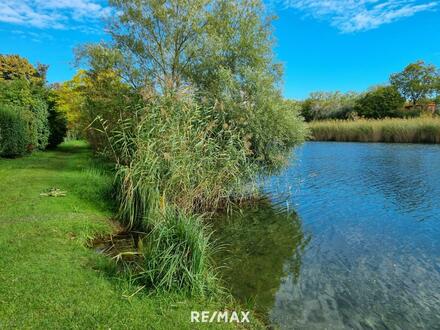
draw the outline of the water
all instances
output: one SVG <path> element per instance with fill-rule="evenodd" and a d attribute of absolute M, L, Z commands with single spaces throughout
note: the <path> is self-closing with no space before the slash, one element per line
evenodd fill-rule
<path fill-rule="evenodd" d="M 440 329 L 440 145 L 377 144 L 312 142 L 295 151 L 296 158 L 284 172 L 265 181 L 264 190 L 271 195 L 274 202 L 285 199 L 284 205 L 293 211 L 288 214 L 269 204 L 253 210 L 247 210 L 220 224 L 217 234 L 227 247 L 227 260 L 222 262 L 224 279 L 235 295 L 246 303 L 254 304 L 258 310 L 266 313 L 268 322 L 284 329 Z"/>

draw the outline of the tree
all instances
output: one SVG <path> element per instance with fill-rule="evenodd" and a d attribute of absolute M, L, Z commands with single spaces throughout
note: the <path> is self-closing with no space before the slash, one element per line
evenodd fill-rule
<path fill-rule="evenodd" d="M 46 85 L 46 74 L 48 66 L 40 64 L 35 67 L 26 59 L 16 55 L 0 55 L 0 104 L 11 107 L 21 115 L 27 123 L 29 132 L 29 151 L 36 149 L 43 149 L 47 146 L 50 130 L 48 120 L 48 99 L 49 91 Z"/>
<path fill-rule="evenodd" d="M 5 80 L 24 79 L 30 82 L 35 83 L 40 83 L 45 80 L 46 71 L 48 67 L 39 63 L 37 69 L 26 59 L 17 55 L 0 55 L 0 80 Z"/>
<path fill-rule="evenodd" d="M 305 119 L 307 121 L 327 119 L 346 119 L 354 110 L 355 102 L 360 95 L 354 92 L 342 93 L 338 91 L 336 92 L 313 92 L 306 100 L 302 102 L 301 109 L 301 114 Z"/>
<path fill-rule="evenodd" d="M 84 119 L 84 108 L 86 100 L 85 97 L 87 82 L 87 75 L 85 70 L 79 70 L 71 80 L 53 86 L 53 90 L 55 106 L 59 111 L 65 115 L 67 122 L 67 126 L 71 136 L 80 137 L 87 124 Z"/>
<path fill-rule="evenodd" d="M 435 85 L 439 78 L 440 74 L 434 65 L 425 64 L 422 60 L 409 64 L 402 72 L 391 75 L 390 80 L 391 84 L 400 92 L 402 96 L 411 101 L 414 107 L 421 100 L 433 94 L 436 88 Z"/>
<path fill-rule="evenodd" d="M 372 118 L 376 119 L 388 117 L 394 117 L 398 116 L 401 109 L 403 108 L 405 100 L 399 93 L 394 86 L 379 86 L 366 93 L 356 101 L 355 110 L 358 114 L 367 118 Z"/>
<path fill-rule="evenodd" d="M 206 109 L 213 108 L 213 132 L 220 132 L 223 127 L 233 127 L 242 137 L 250 140 L 249 154 L 253 161 L 276 167 L 285 161 L 284 155 L 302 138 L 300 121 L 294 112 L 290 111 L 283 101 L 280 85 L 282 66 L 274 61 L 271 19 L 260 0 L 241 0 L 237 1 L 221 0 L 143 0 L 139 1 L 123 0 L 111 0 L 110 2 L 120 14 L 108 25 L 113 42 L 106 45 L 86 45 L 77 53 L 87 60 L 88 75 L 98 86 L 108 84 L 110 79 L 96 79 L 111 73 L 123 92 L 114 97 L 134 99 L 129 93 L 141 95 L 145 105 L 150 100 L 167 95 L 193 94 L 198 105 Z M 111 113 L 118 118 L 124 106 L 116 103 L 101 109 L 106 112 L 105 119 L 109 119 Z M 107 85 L 106 89 L 98 88 L 103 94 L 111 89 Z M 100 109 L 93 114 L 102 114 Z"/>

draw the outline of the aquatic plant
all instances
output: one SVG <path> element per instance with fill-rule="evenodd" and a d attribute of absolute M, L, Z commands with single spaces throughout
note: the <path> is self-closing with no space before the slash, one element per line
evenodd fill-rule
<path fill-rule="evenodd" d="M 163 214 L 162 219 L 153 226 L 140 249 L 142 257 L 138 263 L 137 271 L 134 275 L 134 279 L 139 283 L 157 291 L 179 291 L 188 293 L 192 295 L 210 295 L 220 292 L 214 270 L 210 259 L 213 252 L 213 246 L 201 217 L 193 215 L 187 215 L 177 209 L 167 208 Z"/>

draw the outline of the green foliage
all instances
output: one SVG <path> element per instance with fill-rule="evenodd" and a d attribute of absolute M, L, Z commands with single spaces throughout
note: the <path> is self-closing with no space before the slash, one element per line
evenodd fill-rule
<path fill-rule="evenodd" d="M 426 64 L 422 61 L 417 61 L 417 62 L 409 64 L 402 72 L 391 75 L 390 80 L 391 84 L 407 99 L 411 101 L 415 106 L 421 100 L 433 94 L 436 90 L 439 91 L 437 84 L 440 82 L 440 71 L 433 65 Z"/>
<path fill-rule="evenodd" d="M 80 135 L 84 132 L 89 142 L 96 151 L 100 151 L 104 146 L 106 142 L 102 135 L 96 132 L 95 120 L 98 116 L 105 121 L 108 127 L 114 127 L 120 118 L 130 118 L 134 115 L 132 111 L 141 100 L 140 91 L 129 84 L 122 77 L 124 71 L 117 65 L 122 59 L 119 50 L 108 48 L 103 45 L 86 45 L 77 51 L 77 57 L 85 56 L 89 62 L 89 71 L 79 71 L 77 75 L 60 89 L 60 104 L 70 112 L 71 125 L 81 132 Z"/>
<path fill-rule="evenodd" d="M 22 156 L 28 151 L 29 139 L 27 127 L 27 123 L 17 110 L 13 108 L 2 106 L 0 104 L 0 156 L 5 157 L 13 157 Z"/>
<path fill-rule="evenodd" d="M 21 116 L 26 119 L 28 127 L 29 143 L 29 151 L 36 149 L 44 150 L 47 145 L 49 136 L 48 115 L 48 108 L 46 98 L 46 90 L 41 86 L 36 85 L 24 79 L 16 79 L 14 80 L 0 80 L 0 104 L 9 105 L 21 112 Z"/>
<path fill-rule="evenodd" d="M 54 148 L 63 142 L 67 132 L 67 120 L 65 114 L 60 112 L 54 107 L 50 107 L 49 112 L 48 121 L 50 134 L 49 135 L 47 148 Z"/>
<path fill-rule="evenodd" d="M 40 84 L 40 85 L 44 83 L 47 66 L 42 65 L 38 65 L 37 69 L 26 59 L 21 57 L 18 55 L 6 55 L 0 54 L 0 80 L 10 80 L 23 79 L 29 82 Z"/>
<path fill-rule="evenodd" d="M 109 136 L 111 151 L 117 163 L 118 198 L 120 207 L 120 217 L 127 226 L 138 229 L 144 229 L 155 220 L 162 207 L 169 204 L 189 212 L 206 211 L 226 206 L 233 196 L 240 193 L 242 185 L 250 180 L 257 169 L 256 164 L 251 162 L 246 153 L 251 153 L 249 136 L 241 136 L 237 130 L 226 125 L 219 130 L 216 124 L 220 116 L 212 109 L 201 108 L 190 99 L 160 98 L 145 109 L 140 109 L 135 119 L 121 119 L 117 129 Z"/>
<path fill-rule="evenodd" d="M 395 118 L 391 119 L 371 120 L 341 121 L 337 120 L 331 121 L 318 121 L 310 124 L 311 133 L 313 140 L 326 141 L 343 141 L 366 142 L 384 142 L 407 143 L 440 143 L 440 119 L 425 117 L 410 119 L 401 119 Z"/>
<path fill-rule="evenodd" d="M 48 118 L 48 106 L 44 99 L 36 98 L 34 102 L 30 109 L 30 113 L 32 114 L 32 118 L 29 118 L 29 125 L 31 132 L 31 141 L 35 149 L 44 150 L 48 144 L 49 137 L 50 133 Z"/>
<path fill-rule="evenodd" d="M 255 178 L 260 174 L 278 170 L 286 164 L 292 148 L 304 140 L 305 128 L 296 110 L 283 100 L 280 87 L 281 67 L 273 59 L 271 22 L 260 0 L 227 1 L 223 0 L 168 1 L 156 0 L 135 1 L 123 0 L 109 1 L 119 13 L 110 26 L 111 44 L 87 45 L 78 50 L 78 55 L 86 59 L 89 68 L 85 79 L 83 116 L 91 127 L 88 138 L 95 150 L 101 151 L 116 162 L 116 190 L 119 219 L 127 228 L 153 232 L 147 243 L 161 242 L 147 262 L 159 262 L 146 267 L 152 267 L 149 283 L 157 288 L 199 291 L 198 287 L 208 285 L 208 278 L 200 275 L 205 267 L 194 266 L 194 259 L 184 257 L 189 250 L 202 249 L 207 239 L 198 229 L 196 214 L 228 208 L 253 190 Z M 174 266 L 182 278 L 184 284 L 176 284 Z M 187 219 L 188 227 L 179 227 L 174 221 Z M 170 248 L 177 249 L 175 260 Z M 170 234 L 177 239 L 169 240 Z"/>
<path fill-rule="evenodd" d="M 301 121 L 295 112 L 287 110 L 278 85 L 281 75 L 280 65 L 275 63 L 272 49 L 271 18 L 266 15 L 262 2 L 256 0 L 232 2 L 220 0 L 210 1 L 167 1 L 151 0 L 140 2 L 120 0 L 111 2 L 121 13 L 111 27 L 110 32 L 114 40 L 114 47 L 107 47 L 103 44 L 85 46 L 79 51 L 87 60 L 90 68 L 88 72 L 93 88 L 88 88 L 86 111 L 90 120 L 100 115 L 111 129 L 119 118 L 133 116 L 133 104 L 148 105 L 151 99 L 190 92 L 198 106 L 208 109 L 214 109 L 216 118 L 214 131 L 221 131 L 223 127 L 231 127 L 242 137 L 247 136 L 248 156 L 259 162 L 264 169 L 277 169 L 284 164 L 290 148 L 302 140 L 304 132 Z M 104 142 L 91 133 L 90 141 L 98 149 Z M 118 86 L 109 86 L 114 82 Z"/>
<path fill-rule="evenodd" d="M 347 119 L 354 111 L 354 107 L 356 100 L 360 97 L 357 93 L 351 92 L 346 93 L 336 92 L 313 92 L 306 100 L 301 103 L 301 116 L 307 121 L 330 119 Z"/>
<path fill-rule="evenodd" d="M 53 97 L 55 104 L 54 106 L 58 112 L 63 114 L 66 118 L 69 137 L 76 138 L 85 138 L 85 133 L 86 127 L 91 123 L 86 120 L 87 113 L 85 107 L 86 100 L 85 96 L 87 88 L 87 73 L 83 70 L 79 70 L 72 79 L 63 83 L 53 86 L 52 91 Z"/>
<path fill-rule="evenodd" d="M 138 283 L 160 292 L 179 291 L 198 296 L 211 296 L 218 291 L 217 281 L 211 266 L 212 245 L 200 217 L 186 215 L 178 211 L 167 208 L 162 216 L 161 220 L 156 223 L 148 234 L 141 249 L 142 255 L 141 259 L 138 263 L 138 271 L 133 275 Z"/>
<path fill-rule="evenodd" d="M 406 100 L 402 97 L 394 86 L 380 86 L 366 93 L 356 101 L 354 109 L 361 116 L 368 118 L 373 118 L 377 119 L 382 118 L 399 116 Z"/>

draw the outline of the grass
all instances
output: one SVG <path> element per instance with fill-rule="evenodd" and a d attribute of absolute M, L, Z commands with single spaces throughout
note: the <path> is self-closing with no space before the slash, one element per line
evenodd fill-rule
<path fill-rule="evenodd" d="M 332 120 L 311 122 L 309 125 L 311 132 L 311 139 L 319 141 L 342 141 L 365 142 L 380 142 L 403 143 L 440 143 L 440 117 L 419 117 L 421 118 L 370 120 L 362 119 L 354 121 Z"/>
<path fill-rule="evenodd" d="M 194 329 L 199 325 L 190 323 L 190 310 L 224 310 L 234 303 L 197 298 L 189 298 L 183 295 L 134 293 L 140 289 L 126 279 L 117 275 L 113 261 L 87 247 L 86 243 L 92 236 L 109 234 L 115 230 L 115 225 L 109 220 L 113 214 L 113 207 L 108 198 L 112 179 L 106 174 L 105 169 L 90 160 L 90 151 L 84 142 L 70 142 L 53 151 L 35 153 L 31 156 L 17 159 L 0 159 L 0 328 L 68 329 Z M 235 328 L 234 324 L 199 324 L 200 328 Z M 53 197 L 39 194 L 58 189 L 66 193 L 66 197 Z M 252 328 L 260 325 L 253 319 Z"/>

